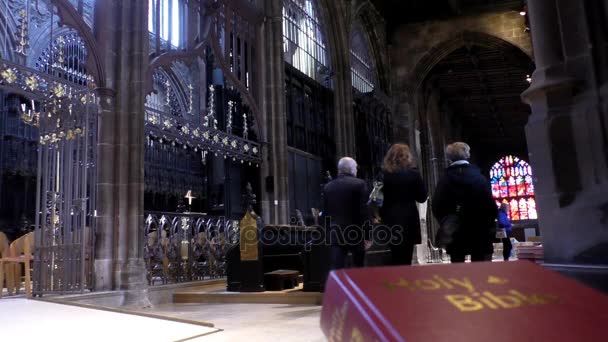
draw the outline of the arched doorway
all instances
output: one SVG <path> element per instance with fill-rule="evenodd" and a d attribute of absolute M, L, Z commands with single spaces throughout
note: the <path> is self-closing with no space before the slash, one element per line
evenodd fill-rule
<path fill-rule="evenodd" d="M 505 155 L 528 156 L 525 128 L 530 112 L 529 107 L 521 101 L 520 96 L 529 86 L 533 65 L 531 58 L 518 48 L 503 40 L 486 35 L 472 33 L 459 38 L 458 42 L 448 42 L 436 48 L 436 55 L 431 55 L 421 61 L 416 76 L 419 81 L 417 91 L 418 112 L 414 124 L 418 134 L 417 143 L 428 188 L 432 191 L 447 164 L 444 154 L 444 145 L 454 141 L 465 141 L 472 147 L 472 162 L 478 165 L 487 176 L 495 162 Z M 429 222 L 429 236 L 433 236 L 437 226 L 436 222 Z"/>

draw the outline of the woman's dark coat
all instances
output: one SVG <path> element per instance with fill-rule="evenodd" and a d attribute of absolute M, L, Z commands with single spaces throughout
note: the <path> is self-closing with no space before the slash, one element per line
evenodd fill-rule
<path fill-rule="evenodd" d="M 439 222 L 448 215 L 456 213 L 456 209 L 459 204 L 461 209 L 458 215 L 460 220 L 460 229 L 454 236 L 454 242 L 447 247 L 447 253 L 452 254 L 491 254 L 493 250 L 493 243 L 496 233 L 495 224 L 498 208 L 492 196 L 490 184 L 477 167 L 469 164 L 450 166 L 437 185 L 432 201 L 432 212 Z"/>
<path fill-rule="evenodd" d="M 383 172 L 382 176 L 384 185 L 383 188 L 384 201 L 380 213 L 382 224 L 390 227 L 399 226 L 406 228 L 403 243 L 412 244 L 421 244 L 420 220 L 416 202 L 422 203 L 426 201 L 428 197 L 427 191 L 419 172 L 415 170 L 408 170 L 394 173 Z"/>

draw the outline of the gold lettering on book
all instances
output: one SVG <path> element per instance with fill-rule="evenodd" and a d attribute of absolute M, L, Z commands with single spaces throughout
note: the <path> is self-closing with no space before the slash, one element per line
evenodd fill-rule
<path fill-rule="evenodd" d="M 516 290 L 511 290 L 506 294 L 498 295 L 485 290 L 482 294 L 476 293 L 469 295 L 455 294 L 457 295 L 446 295 L 445 298 L 461 312 L 469 312 L 487 309 L 497 310 L 498 309 L 513 309 L 525 306 L 553 304 L 558 302 L 558 297 L 553 295 L 541 294 L 533 294 L 527 296 Z"/>
<path fill-rule="evenodd" d="M 334 311 L 331 318 L 331 324 L 329 334 L 329 342 L 338 342 L 343 341 L 342 336 L 343 338 L 344 327 L 347 311 L 348 313 L 348 302 L 345 302 L 342 306 Z"/>
<path fill-rule="evenodd" d="M 493 276 L 489 276 L 488 279 L 488 283 L 491 284 L 502 285 L 507 283 L 508 281 L 508 279 Z"/>
<path fill-rule="evenodd" d="M 475 301 L 470 297 L 466 295 L 446 295 L 446 299 L 460 310 L 460 311 L 465 312 L 478 311 L 484 308 L 483 304 Z"/>
<path fill-rule="evenodd" d="M 353 342 L 365 342 L 365 341 L 361 332 L 358 328 L 357 329 L 356 327 L 352 329 L 351 337 L 350 341 Z"/>
<path fill-rule="evenodd" d="M 391 292 L 396 290 L 403 289 L 408 290 L 408 292 L 435 292 L 439 291 L 452 292 L 458 292 L 444 295 L 444 298 L 457 309 L 462 312 L 474 312 L 486 309 L 493 310 L 513 309 L 533 305 L 543 305 L 557 303 L 558 297 L 547 294 L 538 294 L 526 295 L 516 290 L 512 289 L 505 293 L 498 294 L 494 291 L 477 291 L 475 284 L 468 277 L 456 278 L 447 278 L 435 275 L 428 279 L 424 279 L 410 280 L 403 278 L 393 281 L 384 282 L 384 286 Z M 510 282 L 508 279 L 495 276 L 489 276 L 483 282 L 494 287 L 503 287 Z"/>
<path fill-rule="evenodd" d="M 475 288 L 471 280 L 466 277 L 460 279 L 456 278 L 443 278 L 435 274 L 432 279 L 425 279 L 410 281 L 402 278 L 394 282 L 387 282 L 383 285 L 390 290 L 394 290 L 398 288 L 405 288 L 411 291 L 434 291 L 444 289 L 449 290 L 459 288 L 466 290 L 470 292 L 475 292 Z"/>

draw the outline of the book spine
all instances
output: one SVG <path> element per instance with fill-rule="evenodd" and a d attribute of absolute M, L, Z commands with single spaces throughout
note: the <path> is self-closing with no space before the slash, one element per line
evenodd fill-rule
<path fill-rule="evenodd" d="M 362 302 L 348 284 L 343 274 L 333 271 L 330 275 L 326 286 L 321 317 L 321 327 L 329 342 L 352 341 L 359 342 L 357 341 L 366 342 L 387 341 L 387 339 L 378 335 L 378 327 L 374 329 L 372 321 L 368 316 L 370 313 L 365 310 Z"/>

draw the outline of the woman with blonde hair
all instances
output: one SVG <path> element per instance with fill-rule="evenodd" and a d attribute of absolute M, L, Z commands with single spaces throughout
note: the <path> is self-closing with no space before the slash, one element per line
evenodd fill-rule
<path fill-rule="evenodd" d="M 416 203 L 424 203 L 427 199 L 427 192 L 421 176 L 417 170 L 415 161 L 409 146 L 405 144 L 393 144 L 385 156 L 382 168 L 381 177 L 383 184 L 383 203 L 379 211 L 381 223 L 391 229 L 391 240 L 390 245 L 393 265 L 411 265 L 414 246 L 421 243 L 420 221 Z"/>

